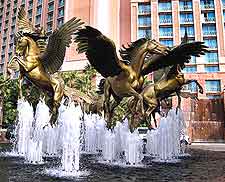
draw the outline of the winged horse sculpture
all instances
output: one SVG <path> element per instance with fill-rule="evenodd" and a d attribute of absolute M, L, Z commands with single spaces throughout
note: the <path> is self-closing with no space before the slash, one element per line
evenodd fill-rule
<path fill-rule="evenodd" d="M 18 31 L 15 35 L 15 48 L 16 46 L 15 56 L 12 57 L 11 61 L 17 61 L 19 64 L 19 69 L 20 73 L 19 80 L 19 96 L 22 97 L 22 90 L 21 88 L 24 77 L 38 87 L 47 92 L 51 99 L 51 107 L 52 115 L 50 121 L 52 123 L 56 122 L 56 117 L 58 112 L 58 108 L 64 94 L 64 83 L 52 75 L 59 70 L 63 63 L 66 49 L 70 44 L 72 39 L 72 35 L 78 30 L 83 23 L 81 20 L 74 17 L 64 24 L 59 28 L 55 29 L 51 35 L 47 37 L 43 29 L 37 29 L 33 27 L 30 21 L 26 18 L 26 14 L 24 8 L 20 8 L 18 15 Z M 47 44 L 46 39 L 49 39 Z"/>

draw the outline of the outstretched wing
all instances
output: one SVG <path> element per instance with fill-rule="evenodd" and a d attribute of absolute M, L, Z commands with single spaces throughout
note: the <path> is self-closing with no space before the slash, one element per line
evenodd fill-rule
<path fill-rule="evenodd" d="M 23 30 L 21 31 L 26 32 L 32 33 L 35 32 L 35 29 L 29 20 L 27 19 L 26 14 L 26 13 L 23 7 L 22 6 L 19 10 L 18 15 L 18 19 L 17 23 L 18 25 L 18 29 L 19 31 Z"/>
<path fill-rule="evenodd" d="M 199 56 L 206 54 L 204 53 L 209 51 L 207 49 L 208 47 L 204 45 L 204 42 L 201 42 L 197 41 L 195 42 L 185 43 L 181 43 L 181 44 L 171 49 L 167 55 L 162 55 L 156 56 L 147 61 L 146 62 L 142 69 L 142 74 L 145 75 L 152 72 L 162 68 L 164 68 L 168 66 L 172 66 L 177 64 L 182 65 L 184 65 L 184 63 L 188 63 L 190 61 L 191 57 L 192 56 L 201 57 Z"/>
<path fill-rule="evenodd" d="M 76 34 L 75 42 L 79 43 L 78 44 L 78 48 L 77 49 L 78 53 L 85 53 L 91 65 L 104 77 L 113 76 L 119 74 L 121 70 L 121 68 L 119 64 L 119 58 L 117 57 L 115 44 L 108 38 L 101 33 L 101 32 L 94 28 L 87 25 L 84 29 L 80 29 Z"/>
<path fill-rule="evenodd" d="M 50 35 L 48 43 L 46 50 L 40 57 L 40 58 L 45 69 L 45 70 L 51 74 L 52 74 L 59 70 L 59 69 L 62 65 L 64 60 L 66 49 L 66 47 L 70 47 L 69 46 L 72 41 L 72 36 L 80 27 L 83 23 L 81 20 L 74 17 L 64 24 L 58 29 L 57 29 Z"/>

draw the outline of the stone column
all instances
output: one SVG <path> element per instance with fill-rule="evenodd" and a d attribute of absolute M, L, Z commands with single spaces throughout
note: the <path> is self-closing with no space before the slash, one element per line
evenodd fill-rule
<path fill-rule="evenodd" d="M 159 41 L 159 27 L 158 23 L 159 19 L 158 10 L 158 1 L 156 0 L 151 0 L 151 20 L 152 24 L 151 22 L 152 35 L 152 39 L 156 39 L 154 40 Z"/>
<path fill-rule="evenodd" d="M 180 42 L 180 36 L 179 32 L 180 34 L 179 28 L 180 30 L 179 21 L 179 1 L 177 0 L 172 0 L 172 12 L 173 28 L 173 39 L 174 45 L 178 45 Z"/>

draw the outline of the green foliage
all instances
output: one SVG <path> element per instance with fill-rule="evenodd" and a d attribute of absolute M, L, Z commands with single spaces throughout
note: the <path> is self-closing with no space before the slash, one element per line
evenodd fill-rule
<path fill-rule="evenodd" d="M 89 66 L 88 66 L 82 71 L 64 72 L 62 73 L 62 77 L 65 83 L 68 87 L 75 88 L 80 91 L 87 94 L 91 94 L 94 95 L 95 93 L 96 88 L 94 84 L 93 85 L 93 80 L 95 77 L 97 72 L 96 71 L 93 67 Z"/>
<path fill-rule="evenodd" d="M 17 111 L 18 91 L 18 79 L 12 79 L 14 80 L 9 80 L 6 84 L 1 87 L 1 95 L 3 98 L 3 124 L 6 125 L 14 123 L 16 120 Z M 36 107 L 38 100 L 39 102 L 40 92 L 37 87 L 34 86 L 30 84 L 24 84 L 22 88 L 23 94 L 23 95 L 28 101 L 30 103 L 35 107 Z M 3 82 L 4 80 L 3 76 L 1 74 L 0 76 L 0 82 Z"/>

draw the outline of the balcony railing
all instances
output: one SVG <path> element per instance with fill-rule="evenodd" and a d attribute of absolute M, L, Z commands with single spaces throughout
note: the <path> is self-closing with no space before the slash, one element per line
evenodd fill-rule
<path fill-rule="evenodd" d="M 203 35 L 207 36 L 216 35 L 216 31 L 203 31 Z"/>
<path fill-rule="evenodd" d="M 202 4 L 201 7 L 201 9 L 214 9 L 214 4 Z"/>
<path fill-rule="evenodd" d="M 192 6 L 188 5 L 184 6 L 180 6 L 180 10 L 183 11 L 188 11 L 192 10 Z"/>
<path fill-rule="evenodd" d="M 181 23 L 185 24 L 186 23 L 193 23 L 193 18 L 184 18 L 186 19 L 181 19 Z"/>
<path fill-rule="evenodd" d="M 213 24 L 216 20 L 215 17 L 210 17 L 212 18 L 205 18 L 203 19 L 204 23 L 212 23 L 213 21 Z"/>
<path fill-rule="evenodd" d="M 170 6 L 164 6 L 166 7 L 161 7 L 159 8 L 159 12 L 168 11 L 172 11 L 172 7 Z"/>
<path fill-rule="evenodd" d="M 158 20 L 160 21 L 160 24 L 172 24 L 172 19 L 168 19 L 170 18 L 166 19 L 162 19 Z"/>
<path fill-rule="evenodd" d="M 161 35 L 159 36 L 164 37 L 168 37 L 173 36 L 173 32 L 164 32 L 159 34 Z"/>

